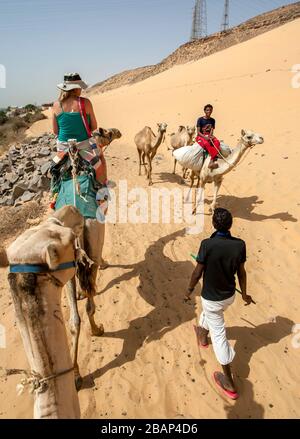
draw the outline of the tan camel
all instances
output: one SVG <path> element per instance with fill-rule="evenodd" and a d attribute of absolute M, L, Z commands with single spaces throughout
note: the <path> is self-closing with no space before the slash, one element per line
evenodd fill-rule
<path fill-rule="evenodd" d="M 234 168 L 239 162 L 245 153 L 251 149 L 255 144 L 261 144 L 265 141 L 261 135 L 248 130 L 241 130 L 241 138 L 238 144 L 226 158 L 218 158 L 218 169 L 209 169 L 210 155 L 206 158 L 202 167 L 198 172 L 192 171 L 191 178 L 191 190 L 193 186 L 195 177 L 199 178 L 194 192 L 193 211 L 194 215 L 196 212 L 196 204 L 197 190 L 199 187 L 204 190 L 206 183 L 214 183 L 214 190 L 213 201 L 210 208 L 211 213 L 215 209 L 216 205 L 217 196 L 223 180 L 224 176 Z"/>
<path fill-rule="evenodd" d="M 179 126 L 178 131 L 175 133 L 171 134 L 170 142 L 171 146 L 171 149 L 173 149 L 173 151 L 182 147 L 191 145 L 194 143 L 194 139 L 196 132 L 196 131 L 195 127 L 186 126 Z M 174 157 L 174 167 L 173 174 L 175 174 L 177 160 Z M 186 168 L 183 168 L 183 179 L 185 178 L 186 172 Z"/>
<path fill-rule="evenodd" d="M 167 127 L 167 123 L 158 123 L 158 134 L 156 137 L 155 135 L 150 127 L 146 126 L 135 136 L 134 140 L 136 144 L 139 156 L 139 175 L 141 175 L 141 166 L 144 165 L 146 174 L 149 181 L 149 185 L 152 185 L 152 161 L 156 154 L 159 146 L 164 140 Z M 147 164 L 146 166 L 145 159 L 147 157 Z M 147 166 L 148 164 L 148 170 Z"/>
<path fill-rule="evenodd" d="M 63 286 L 75 275 L 75 264 L 68 267 L 59 265 L 69 262 L 75 262 L 76 258 L 75 239 L 82 233 L 84 221 L 82 215 L 73 207 L 67 206 L 62 208 L 72 223 L 72 228 L 63 226 L 59 218 L 49 218 L 41 224 L 22 233 L 9 247 L 6 253 L 1 251 L 1 265 L 11 264 L 11 271 L 8 276 L 11 292 L 16 313 L 16 318 L 31 371 L 28 378 L 34 392 L 34 418 L 80 418 L 80 411 L 78 397 L 75 386 L 73 365 L 68 345 L 67 337 L 61 309 L 61 294 Z M 34 272 L 32 265 L 40 268 L 43 272 Z M 23 267 L 28 272 L 19 272 L 21 263 Z"/>
<path fill-rule="evenodd" d="M 98 130 L 93 132 L 93 136 L 95 139 L 97 144 L 103 147 L 109 145 L 113 140 L 121 138 L 122 134 L 121 133 L 118 129 L 114 128 L 105 129 L 103 128 L 99 128 Z"/>
<path fill-rule="evenodd" d="M 67 294 L 70 310 L 70 318 L 69 325 L 73 340 L 72 345 L 72 355 L 76 388 L 79 390 L 82 384 L 82 378 L 79 371 L 78 360 L 78 346 L 80 333 L 81 323 L 77 305 L 77 299 L 86 299 L 86 310 L 90 324 L 92 336 L 102 336 L 104 332 L 104 328 L 102 324 L 96 325 L 94 318 L 96 307 L 94 301 L 94 297 L 96 294 L 96 286 L 98 269 L 104 262 L 102 258 L 102 253 L 104 242 L 105 224 L 91 218 L 84 218 L 83 232 L 80 236 L 80 241 L 81 247 L 89 258 L 85 263 L 77 262 L 77 276 L 74 275 L 67 283 Z M 53 217 L 58 219 L 65 227 L 73 227 L 74 220 L 70 212 L 70 208 L 78 210 L 70 206 L 65 206 L 53 214 Z"/>

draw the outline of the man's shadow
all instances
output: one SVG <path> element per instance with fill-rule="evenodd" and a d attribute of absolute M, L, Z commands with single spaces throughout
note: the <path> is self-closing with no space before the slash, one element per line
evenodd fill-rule
<path fill-rule="evenodd" d="M 297 222 L 297 218 L 293 217 L 294 216 L 287 212 L 280 212 L 269 215 L 259 214 L 254 212 L 255 206 L 263 204 L 264 200 L 259 200 L 259 197 L 255 195 L 248 197 L 240 197 L 225 195 L 220 195 L 217 200 L 218 206 L 226 208 L 230 210 L 234 218 L 240 218 L 245 219 L 251 221 L 262 221 L 270 219 L 278 219 L 282 221 Z"/>
<path fill-rule="evenodd" d="M 256 419 L 263 418 L 264 412 L 264 407 L 255 401 L 254 388 L 253 384 L 247 379 L 249 375 L 250 369 L 249 365 L 252 355 L 262 348 L 277 343 L 284 338 L 291 335 L 294 322 L 287 318 L 278 316 L 274 321 L 262 324 L 255 327 L 242 326 L 230 327 L 226 329 L 228 339 L 232 340 L 236 340 L 235 348 L 236 354 L 233 364 L 233 370 L 236 377 L 240 396 L 233 405 L 226 405 L 225 409 L 227 413 L 227 418 L 231 419 L 244 418 L 252 418 Z"/>
<path fill-rule="evenodd" d="M 167 244 L 172 243 L 178 238 L 185 236 L 185 230 L 183 229 L 160 239 L 149 246 L 146 251 L 144 260 L 135 264 L 127 265 L 113 265 L 130 271 L 119 276 L 110 281 L 100 293 L 101 294 L 107 291 L 115 285 L 139 276 L 138 292 L 147 303 L 154 307 L 148 314 L 130 321 L 128 328 L 113 332 L 105 332 L 103 337 L 120 338 L 124 340 L 121 353 L 107 364 L 84 377 L 82 388 L 94 387 L 94 379 L 100 377 L 110 370 L 121 366 L 135 359 L 137 351 L 146 343 L 161 339 L 164 335 L 182 324 L 195 318 L 195 297 L 188 303 L 183 302 L 184 294 L 187 288 L 187 281 L 193 270 L 194 266 L 192 262 L 184 261 L 175 261 L 164 255 L 164 249 Z M 171 253 L 176 257 L 171 246 Z"/>

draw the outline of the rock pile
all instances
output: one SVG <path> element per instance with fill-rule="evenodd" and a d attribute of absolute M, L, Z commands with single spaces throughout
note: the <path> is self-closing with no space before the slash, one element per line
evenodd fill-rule
<path fill-rule="evenodd" d="M 56 150 L 56 140 L 54 134 L 45 134 L 36 138 L 34 138 L 27 143 L 11 146 L 7 153 L 0 157 L 0 206 L 19 206 L 28 201 L 35 200 L 39 201 L 41 199 L 43 192 L 49 190 L 50 186 L 50 180 L 47 175 L 47 172 L 51 163 L 51 158 L 54 154 Z"/>

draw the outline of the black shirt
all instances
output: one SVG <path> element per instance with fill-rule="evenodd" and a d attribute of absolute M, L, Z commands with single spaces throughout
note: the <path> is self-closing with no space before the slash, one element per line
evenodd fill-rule
<path fill-rule="evenodd" d="M 235 275 L 240 264 L 246 262 L 246 245 L 244 241 L 240 239 L 231 236 L 230 232 L 225 233 L 215 232 L 210 238 L 202 241 L 196 261 L 204 265 L 203 286 L 201 295 L 205 299 L 213 301 L 219 301 L 227 299 L 234 295 L 235 291 Z"/>
<path fill-rule="evenodd" d="M 215 129 L 215 127 L 216 123 L 214 118 L 209 118 L 207 119 L 203 117 L 200 117 L 197 122 L 197 128 L 200 128 L 200 132 L 203 134 L 207 133 L 208 132 L 209 134 L 212 128 Z"/>

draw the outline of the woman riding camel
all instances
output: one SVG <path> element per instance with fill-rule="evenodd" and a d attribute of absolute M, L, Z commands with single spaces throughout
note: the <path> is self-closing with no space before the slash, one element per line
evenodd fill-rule
<path fill-rule="evenodd" d="M 68 148 L 68 139 L 74 139 L 78 142 L 77 146 L 81 156 L 86 160 L 92 163 L 95 171 L 96 178 L 100 183 L 105 184 L 107 180 L 107 172 L 105 159 L 101 147 L 97 147 L 95 140 L 92 137 L 92 133 L 97 127 L 97 122 L 90 99 L 80 97 L 81 93 L 87 86 L 78 73 L 72 73 L 64 75 L 64 82 L 56 86 L 61 90 L 58 100 L 53 105 L 52 112 L 52 118 L 53 132 L 58 136 L 57 143 L 57 152 L 66 152 Z M 97 156 L 98 162 L 94 157 Z"/>
<path fill-rule="evenodd" d="M 102 191 L 106 191 L 107 177 L 107 170 L 105 160 L 101 146 L 97 145 L 95 140 L 92 136 L 92 132 L 96 130 L 97 126 L 97 122 L 90 99 L 80 97 L 81 93 L 87 86 L 78 73 L 70 73 L 64 75 L 64 82 L 56 86 L 61 91 L 58 99 L 53 105 L 52 112 L 52 119 L 53 131 L 57 136 L 57 155 L 53 159 L 54 164 L 59 166 L 67 154 L 70 146 L 68 141 L 72 139 L 76 140 L 76 147 L 79 157 L 94 170 L 93 174 Z M 102 270 L 109 265 L 102 258 L 102 249 L 104 241 L 104 236 L 105 224 L 100 222 L 88 215 L 86 221 L 94 245 L 90 257 Z M 56 198 L 50 205 L 53 209 L 57 203 Z M 101 207 L 102 198 L 96 198 L 99 204 Z M 55 197 L 58 196 L 58 192 L 56 191 Z"/>
<path fill-rule="evenodd" d="M 220 150 L 220 142 L 213 134 L 215 127 L 216 123 L 215 119 L 211 117 L 212 112 L 214 107 L 210 104 L 207 104 L 204 108 L 205 116 L 199 118 L 197 122 L 197 133 L 198 135 L 196 139 L 197 143 L 209 153 L 211 157 L 211 161 L 208 168 L 213 169 L 218 168 L 218 164 L 216 162 L 219 150 Z"/>

